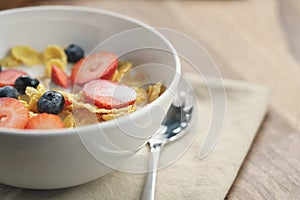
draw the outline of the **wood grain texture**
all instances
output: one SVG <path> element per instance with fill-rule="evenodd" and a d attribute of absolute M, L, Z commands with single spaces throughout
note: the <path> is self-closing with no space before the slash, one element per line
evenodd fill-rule
<path fill-rule="evenodd" d="M 38 1 L 30 0 L 1 1 L 0 10 L 12 7 L 35 5 L 66 4 L 81 5 L 105 9 L 125 14 L 143 21 L 153 26 L 169 28 L 182 32 L 192 37 L 199 42 L 208 50 L 220 69 L 224 77 L 229 78 L 241 79 L 269 86 L 273 90 L 273 95 L 269 113 L 237 178 L 228 195 L 228 199 L 298 199 L 300 195 L 300 122 L 300 108 L 299 104 L 300 94 L 300 41 L 299 37 L 300 29 L 300 4 L 298 0 L 263 0 L 219 1 L 155 1 L 121 0 L 117 1 L 77 0 L 70 1 L 56 0 L 44 0 Z"/>

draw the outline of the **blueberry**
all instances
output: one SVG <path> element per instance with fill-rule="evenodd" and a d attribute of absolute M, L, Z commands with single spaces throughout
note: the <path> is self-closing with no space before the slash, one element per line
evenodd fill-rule
<path fill-rule="evenodd" d="M 42 113 L 55 114 L 59 114 L 63 109 L 65 104 L 65 100 L 62 94 L 58 92 L 54 91 L 47 91 L 40 97 L 37 103 L 37 107 L 39 112 Z"/>
<path fill-rule="evenodd" d="M 84 50 L 79 46 L 75 44 L 72 44 L 68 46 L 65 50 L 66 56 L 67 54 L 68 62 L 75 63 L 79 61 L 80 59 L 84 57 Z"/>
<path fill-rule="evenodd" d="M 2 66 L 0 66 L 0 73 L 2 70 Z"/>
<path fill-rule="evenodd" d="M 10 86 L 5 86 L 1 88 L 0 89 L 0 98 L 3 97 L 7 97 L 11 98 L 18 99 L 19 94 L 17 90 L 14 87 Z"/>
<path fill-rule="evenodd" d="M 28 76 L 21 76 L 17 78 L 15 82 L 14 87 L 20 92 L 18 93 L 25 94 L 26 88 L 27 87 L 32 87 L 37 88 L 38 84 L 39 86 L 39 81 L 35 78 Z"/>

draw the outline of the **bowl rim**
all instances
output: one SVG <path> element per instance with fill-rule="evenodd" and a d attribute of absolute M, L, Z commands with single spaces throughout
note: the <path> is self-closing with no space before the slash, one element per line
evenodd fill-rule
<path fill-rule="evenodd" d="M 168 47 L 173 54 L 173 56 L 175 63 L 176 74 L 174 76 L 170 85 L 166 90 L 175 89 L 180 79 L 181 71 L 181 66 L 180 59 L 176 50 L 171 43 L 163 34 L 158 31 L 153 27 L 143 22 L 131 17 L 118 13 L 102 9 L 80 6 L 58 5 L 49 5 L 45 6 L 41 6 L 33 6 L 18 8 L 9 9 L 0 11 L 0 17 L 4 15 L 15 14 L 24 12 L 39 11 L 66 11 L 83 12 L 101 14 L 107 15 L 128 21 L 138 25 L 141 28 L 145 28 L 153 33 L 162 39 L 162 40 Z M 44 136 L 44 137 L 48 136 L 69 135 L 79 131 L 93 129 L 99 127 L 104 129 L 110 127 L 115 123 L 122 124 L 128 121 L 128 116 L 131 116 L 133 118 L 138 118 L 146 113 L 155 105 L 160 104 L 166 97 L 166 92 L 153 102 L 149 104 L 141 109 L 127 115 L 111 120 L 98 123 L 71 128 L 53 129 L 38 129 L 34 130 L 2 128 L 0 128 L 0 135 L 21 136 Z"/>

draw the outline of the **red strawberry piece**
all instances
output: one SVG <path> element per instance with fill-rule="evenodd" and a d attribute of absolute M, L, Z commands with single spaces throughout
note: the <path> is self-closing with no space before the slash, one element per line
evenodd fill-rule
<path fill-rule="evenodd" d="M 15 82 L 16 79 L 21 76 L 26 75 L 28 75 L 23 71 L 15 69 L 6 69 L 8 70 L 4 70 L 0 72 L 0 87 L 7 86 L 13 86 Z"/>
<path fill-rule="evenodd" d="M 110 79 L 113 75 L 117 68 L 118 64 L 118 60 L 116 55 L 112 53 L 106 52 L 99 52 L 101 53 L 96 53 L 86 57 L 82 59 L 75 64 L 74 64 L 71 75 L 71 82 L 74 84 L 82 85 L 92 80 L 99 79 Z"/>
<path fill-rule="evenodd" d="M 12 98 L 8 98 L 4 97 L 5 98 L 0 98 L 0 128 L 14 128 L 23 129 L 27 123 L 29 118 L 28 111 L 21 102 L 17 100 Z"/>
<path fill-rule="evenodd" d="M 72 103 L 66 96 L 65 99 L 65 105 L 64 106 L 66 107 L 72 105 Z"/>
<path fill-rule="evenodd" d="M 78 84 L 79 80 L 76 80 L 78 72 L 84 60 L 85 59 L 82 59 L 80 60 L 76 63 L 74 64 L 71 72 L 70 79 L 72 84 Z"/>
<path fill-rule="evenodd" d="M 59 116 L 51 114 L 43 113 L 41 114 L 37 114 L 39 115 L 35 116 L 30 119 L 25 127 L 27 129 L 53 129 L 64 128 L 64 124 Z"/>
<path fill-rule="evenodd" d="M 51 81 L 57 85 L 58 85 L 64 88 L 68 88 L 68 77 L 65 71 L 55 65 L 52 65 Z"/>
<path fill-rule="evenodd" d="M 89 82 L 84 85 L 83 90 L 85 98 L 90 102 L 101 108 L 111 109 L 115 108 L 119 108 L 126 107 L 126 106 L 134 104 L 134 103 L 136 99 L 136 94 L 135 90 L 125 85 L 116 83 L 108 80 L 98 79 L 99 80 L 94 80 Z"/>

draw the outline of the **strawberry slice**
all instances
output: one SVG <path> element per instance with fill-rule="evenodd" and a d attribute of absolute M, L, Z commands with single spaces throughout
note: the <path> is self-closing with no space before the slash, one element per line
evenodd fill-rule
<path fill-rule="evenodd" d="M 52 65 L 51 80 L 51 81 L 57 85 L 58 85 L 64 88 L 68 88 L 68 77 L 65 71 L 64 71 L 60 68 L 55 65 Z"/>
<path fill-rule="evenodd" d="M 109 109 L 126 107 L 126 106 L 134 104 L 137 95 L 136 94 L 135 90 L 125 85 L 114 82 L 108 80 L 98 79 L 99 80 L 94 80 L 89 82 L 84 85 L 83 90 L 84 95 L 87 100 L 92 103 L 101 108 Z"/>
<path fill-rule="evenodd" d="M 64 128 L 64 124 L 59 116 L 51 114 L 43 113 L 41 114 L 37 114 L 39 115 L 35 116 L 30 119 L 25 127 L 27 129 L 53 129 Z"/>
<path fill-rule="evenodd" d="M 22 103 L 17 100 L 12 98 L 8 98 L 4 97 L 5 98 L 0 98 L 0 128 L 14 128 L 23 129 L 27 123 L 29 118 L 28 111 L 24 106 Z"/>
<path fill-rule="evenodd" d="M 99 52 L 101 53 L 96 53 L 88 56 L 82 59 L 75 64 L 74 64 L 71 75 L 71 82 L 74 84 L 82 85 L 92 80 L 99 79 L 110 79 L 113 75 L 117 68 L 118 64 L 118 60 L 116 55 L 112 53 L 106 52 Z"/>
<path fill-rule="evenodd" d="M 6 69 L 8 70 L 4 70 L 0 72 L 0 87 L 7 86 L 13 86 L 15 82 L 15 80 L 19 77 L 23 75 L 28 75 L 23 71 L 15 69 Z"/>

